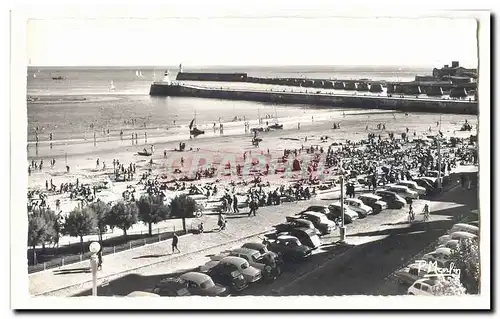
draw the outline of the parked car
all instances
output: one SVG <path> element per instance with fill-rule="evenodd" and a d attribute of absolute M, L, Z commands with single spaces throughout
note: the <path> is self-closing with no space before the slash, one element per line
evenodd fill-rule
<path fill-rule="evenodd" d="M 268 246 L 269 250 L 273 251 L 281 255 L 283 259 L 290 260 L 304 260 L 308 258 L 312 255 L 312 248 L 302 244 L 298 238 L 293 236 L 287 235 L 277 236 L 276 240 L 269 242 Z"/>
<path fill-rule="evenodd" d="M 275 259 L 277 263 L 281 263 L 283 262 L 277 259 L 281 259 L 280 258 L 278 254 L 272 251 L 270 251 L 266 245 L 262 243 L 256 242 L 250 242 L 242 245 L 242 248 L 247 248 L 256 250 L 260 252 L 261 256 L 270 255 Z"/>
<path fill-rule="evenodd" d="M 458 249 L 459 243 L 460 243 L 459 240 L 448 240 L 447 242 L 438 246 L 438 248 L 443 248 L 441 247 L 453 249 Z"/>
<path fill-rule="evenodd" d="M 433 286 L 434 287 L 436 283 L 436 279 L 432 279 L 424 278 L 425 279 L 420 279 L 414 282 L 408 289 L 408 294 L 411 295 L 434 296 L 433 290 Z"/>
<path fill-rule="evenodd" d="M 299 216 L 303 219 L 305 219 L 311 221 L 314 225 L 321 233 L 323 235 L 329 234 L 336 229 L 336 224 L 332 221 L 327 218 L 326 215 L 318 212 L 310 211 L 307 211 L 299 213 Z"/>
<path fill-rule="evenodd" d="M 393 192 L 385 190 L 377 190 L 374 194 L 380 196 L 387 204 L 389 208 L 394 209 L 400 209 L 404 207 L 407 204 L 405 199 Z"/>
<path fill-rule="evenodd" d="M 449 174 L 446 172 L 442 172 L 441 175 L 441 182 L 444 186 L 445 185 L 449 182 L 450 178 Z M 437 170 L 431 170 L 426 172 L 426 177 L 432 177 L 437 179 L 439 175 L 439 171 Z"/>
<path fill-rule="evenodd" d="M 243 275 L 239 271 L 235 265 L 227 263 L 220 263 L 208 270 L 206 274 L 210 276 L 215 283 L 228 287 L 232 292 L 238 292 L 248 287 L 248 285 Z"/>
<path fill-rule="evenodd" d="M 249 262 L 244 259 L 240 257 L 229 256 L 225 255 L 216 255 L 210 257 L 211 261 L 200 267 L 201 272 L 208 272 L 212 268 L 219 264 L 229 264 L 234 265 L 237 269 L 244 277 L 247 283 L 253 283 L 258 281 L 262 278 L 262 274 L 260 270 L 254 267 L 250 266 Z"/>
<path fill-rule="evenodd" d="M 274 258 L 268 258 L 261 255 L 259 251 L 247 248 L 237 248 L 230 251 L 229 254 L 230 256 L 239 257 L 245 259 L 251 266 L 256 268 L 260 270 L 265 281 L 266 280 L 273 280 L 277 278 L 281 273 L 280 265 L 276 263 Z"/>
<path fill-rule="evenodd" d="M 442 247 L 443 248 L 438 248 L 434 251 L 423 255 L 422 259 L 428 262 L 433 262 L 437 263 L 437 266 L 441 268 L 445 268 L 449 266 L 450 259 L 452 252 L 450 248 Z"/>
<path fill-rule="evenodd" d="M 416 177 L 418 178 L 413 178 L 413 181 L 417 183 L 417 185 L 426 189 L 426 194 L 429 195 L 435 193 L 436 189 L 433 182 L 426 179 L 422 177 Z"/>
<path fill-rule="evenodd" d="M 441 236 L 438 239 L 438 243 L 440 244 L 444 244 L 450 240 L 458 240 L 460 241 L 466 239 L 473 239 L 477 238 L 477 236 L 473 234 L 466 232 L 458 231 L 460 232 L 453 232 L 453 233 Z"/>
<path fill-rule="evenodd" d="M 341 217 L 341 206 L 340 202 L 337 202 L 333 203 L 328 206 L 329 212 L 327 216 L 330 220 L 335 220 Z M 355 220 L 359 218 L 359 214 L 355 212 L 346 205 L 344 205 L 344 223 L 347 224 L 351 223 Z"/>
<path fill-rule="evenodd" d="M 300 227 L 302 228 L 296 228 L 292 229 L 287 233 L 290 235 L 295 237 L 299 239 L 301 243 L 313 249 L 316 249 L 320 247 L 321 243 L 321 241 L 319 237 L 316 232 L 317 231 L 312 230 L 309 228 L 304 228 Z"/>
<path fill-rule="evenodd" d="M 467 223 L 471 225 L 474 226 L 478 227 L 480 226 L 480 222 L 476 220 L 477 221 L 471 221 Z"/>
<path fill-rule="evenodd" d="M 124 296 L 127 297 L 159 297 L 161 296 L 157 294 L 152 292 L 146 291 L 134 291 Z"/>
<path fill-rule="evenodd" d="M 349 198 L 344 200 L 344 204 L 348 206 L 348 208 L 349 208 L 357 213 L 358 213 L 359 217 L 362 218 L 366 217 L 368 215 L 373 214 L 373 209 L 369 206 L 364 204 L 360 199 L 353 198 Z"/>
<path fill-rule="evenodd" d="M 153 292 L 161 296 L 187 296 L 191 295 L 202 296 L 229 296 L 230 294 L 228 288 L 218 284 L 215 284 L 211 278 L 206 274 L 195 272 L 189 272 L 178 277 L 173 277 L 164 279 L 158 284 L 154 288 Z"/>
<path fill-rule="evenodd" d="M 357 197 L 360 200 L 366 205 L 372 208 L 374 213 L 379 213 L 384 210 L 388 208 L 388 206 L 386 202 L 381 199 L 383 198 L 379 196 L 374 194 L 363 194 Z"/>
<path fill-rule="evenodd" d="M 327 215 L 329 214 L 329 210 L 328 206 L 314 205 L 312 206 L 310 206 L 305 210 L 297 214 L 298 215 L 300 215 L 302 213 L 311 211 L 314 212 L 323 213 L 321 214 Z"/>
<path fill-rule="evenodd" d="M 450 233 L 461 231 L 466 232 L 479 236 L 480 232 L 478 227 L 476 226 L 471 225 L 463 223 L 454 224 L 450 231 Z"/>
<path fill-rule="evenodd" d="M 417 192 L 420 197 L 420 195 L 424 195 L 426 194 L 426 190 L 425 188 L 420 186 L 414 181 L 402 180 L 395 184 L 401 186 L 405 186 L 409 188 L 411 190 Z"/>
<path fill-rule="evenodd" d="M 391 184 L 390 184 L 386 186 L 386 190 L 393 192 L 399 195 L 404 198 L 407 202 L 410 202 L 415 199 L 418 199 L 419 197 L 418 193 L 409 189 L 408 187 L 399 185 Z"/>
<path fill-rule="evenodd" d="M 286 217 L 287 222 L 283 223 L 273 226 L 279 234 L 279 232 L 287 232 L 295 228 L 306 228 L 310 229 L 320 236 L 321 232 L 315 228 L 314 224 L 310 221 L 304 219 L 296 218 L 292 218 Z"/>
<path fill-rule="evenodd" d="M 426 274 L 427 276 L 427 272 L 428 268 L 427 265 L 423 265 L 418 263 L 413 263 L 395 272 L 395 276 L 397 279 L 399 283 L 403 284 L 412 285 L 416 280 L 423 279 Z"/>

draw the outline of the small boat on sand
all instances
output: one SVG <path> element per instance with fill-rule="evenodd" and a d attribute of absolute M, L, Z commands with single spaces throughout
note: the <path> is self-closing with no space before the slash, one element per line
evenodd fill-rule
<path fill-rule="evenodd" d="M 152 154 L 153 153 L 149 152 L 145 149 L 142 151 L 137 152 L 138 155 L 143 156 L 151 156 Z"/>

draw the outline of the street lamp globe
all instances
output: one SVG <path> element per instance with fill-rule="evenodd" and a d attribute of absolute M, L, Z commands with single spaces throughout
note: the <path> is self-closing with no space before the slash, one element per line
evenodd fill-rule
<path fill-rule="evenodd" d="M 92 242 L 89 246 L 89 248 L 90 252 L 94 253 L 94 254 L 98 252 L 99 252 L 99 251 L 101 247 L 99 243 L 97 242 Z"/>

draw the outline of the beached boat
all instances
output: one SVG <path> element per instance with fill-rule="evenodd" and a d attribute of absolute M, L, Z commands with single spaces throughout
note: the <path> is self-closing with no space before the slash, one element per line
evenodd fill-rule
<path fill-rule="evenodd" d="M 271 129 L 283 129 L 283 124 L 275 123 L 271 125 L 268 127 Z"/>
<path fill-rule="evenodd" d="M 143 156 L 151 156 L 152 154 L 153 153 L 146 151 L 148 150 L 145 150 L 137 152 L 138 155 Z"/>
<path fill-rule="evenodd" d="M 61 76 L 56 76 L 58 77 L 52 77 L 53 80 L 62 80 L 65 78 Z"/>

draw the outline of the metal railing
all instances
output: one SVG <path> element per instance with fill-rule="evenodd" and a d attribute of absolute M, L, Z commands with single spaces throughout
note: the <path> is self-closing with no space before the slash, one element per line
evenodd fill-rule
<path fill-rule="evenodd" d="M 184 231 L 182 228 L 173 227 L 154 229 L 152 236 L 145 237 L 137 239 L 130 240 L 118 245 L 107 245 L 106 240 L 123 238 L 123 236 L 111 236 L 106 239 L 103 236 L 103 245 L 102 252 L 103 256 L 117 253 L 146 245 L 163 241 L 172 238 L 174 232 L 177 233 Z M 90 258 L 91 252 L 89 251 L 84 253 L 68 255 L 54 258 L 50 260 L 32 265 L 28 265 L 28 274 L 64 266 L 70 264 L 81 262 Z M 194 223 L 193 221 L 190 223 L 186 223 L 186 229 L 187 233 L 192 232 Z M 127 236 L 136 235 L 142 236 L 148 234 L 148 231 L 141 231 L 140 234 L 127 234 Z M 97 241 L 88 239 L 84 243 L 84 247 L 87 247 L 90 242 Z M 71 246 L 80 246 L 80 242 L 71 244 Z M 54 248 L 56 251 L 63 248 Z M 32 249 L 28 252 L 32 254 Z"/>

